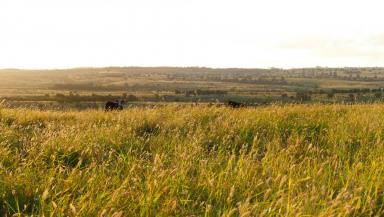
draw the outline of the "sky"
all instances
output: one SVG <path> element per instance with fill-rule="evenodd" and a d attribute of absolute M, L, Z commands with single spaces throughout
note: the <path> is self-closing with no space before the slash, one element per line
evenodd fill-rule
<path fill-rule="evenodd" d="M 283 68 L 308 67 L 320 66 L 327 67 L 369 67 L 384 66 L 384 2 L 379 0 L 194 0 L 0 0 L 0 68 L 59 68 L 121 66 L 193 66 L 223 68 L 231 67 L 260 68 L 278 67 Z"/>

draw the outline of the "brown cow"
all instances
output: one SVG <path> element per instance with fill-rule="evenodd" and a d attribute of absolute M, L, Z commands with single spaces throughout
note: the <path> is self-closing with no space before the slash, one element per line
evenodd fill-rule
<path fill-rule="evenodd" d="M 122 107 L 123 101 L 119 101 L 117 100 L 115 101 L 107 101 L 105 105 L 105 111 L 119 110 L 123 110 L 123 105 Z"/>
<path fill-rule="evenodd" d="M 226 105 L 230 107 L 235 108 L 245 107 L 245 104 L 240 102 L 232 101 L 231 100 L 227 102 Z"/>

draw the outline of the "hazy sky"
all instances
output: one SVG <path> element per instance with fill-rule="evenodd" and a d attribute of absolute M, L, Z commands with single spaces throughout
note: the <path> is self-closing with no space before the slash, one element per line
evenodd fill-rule
<path fill-rule="evenodd" d="M 285 67 L 332 66 L 384 66 L 384 2 L 376 0 L 182 0 L 0 0 L 0 68 L 61 68 L 91 66 L 198 66 L 221 67 Z"/>

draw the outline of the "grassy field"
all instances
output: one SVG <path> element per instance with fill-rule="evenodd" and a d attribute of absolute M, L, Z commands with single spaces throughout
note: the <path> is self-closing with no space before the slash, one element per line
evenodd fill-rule
<path fill-rule="evenodd" d="M 80 110 L 96 108 L 95 104 L 104 103 L 109 100 L 122 99 L 133 104 L 152 103 L 207 103 L 224 102 L 231 100 L 257 105 L 284 103 L 288 104 L 306 102 L 324 103 L 363 102 L 384 102 L 384 68 L 313 68 L 279 69 L 275 68 L 265 69 L 218 68 L 192 67 L 107 67 L 105 68 L 86 68 L 39 70 L 0 69 L 0 101 L 4 99 L 12 107 L 21 107 L 44 108 L 62 110 L 68 108 L 74 108 Z"/>
<path fill-rule="evenodd" d="M 200 106 L 167 106 L 153 109 L 133 108 L 120 112 L 84 111 L 40 111 L 36 110 L 0 108 L 0 215 L 5 216 L 98 216 L 296 216 L 384 216 L 384 104 L 366 105 L 293 105 L 235 109 Z"/>

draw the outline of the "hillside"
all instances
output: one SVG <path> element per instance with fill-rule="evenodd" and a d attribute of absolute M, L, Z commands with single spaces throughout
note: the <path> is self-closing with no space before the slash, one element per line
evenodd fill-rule
<path fill-rule="evenodd" d="M 118 112 L 84 111 L 78 112 L 46 111 L 0 108 L 0 215 L 24 214 L 38 216 L 234 216 L 303 216 L 307 215 L 324 216 L 346 215 L 367 216 L 384 216 L 384 155 L 384 104 L 365 105 L 319 105 L 273 106 L 238 109 L 209 107 L 169 106 L 151 109 L 133 108 Z"/>
<path fill-rule="evenodd" d="M 95 104 L 118 98 L 137 104 L 145 103 L 194 102 L 212 103 L 233 100 L 256 104 L 316 102 L 332 103 L 337 102 L 375 102 L 384 101 L 384 68 L 308 68 L 286 69 L 273 68 L 267 69 L 215 68 L 193 67 L 109 67 L 105 68 L 85 68 L 46 70 L 30 70 L 4 69 L 0 70 L 0 100 L 5 99 L 15 107 L 24 106 L 58 108 L 96 108 Z"/>

